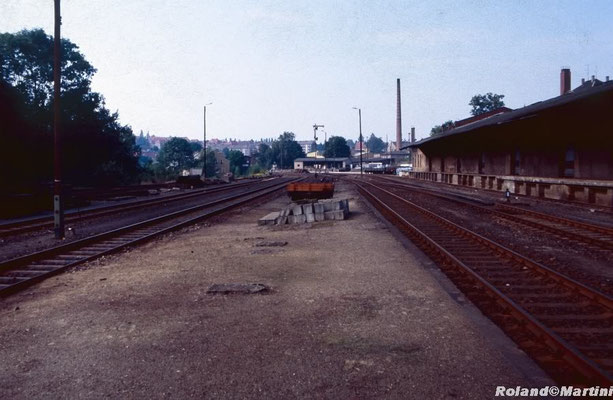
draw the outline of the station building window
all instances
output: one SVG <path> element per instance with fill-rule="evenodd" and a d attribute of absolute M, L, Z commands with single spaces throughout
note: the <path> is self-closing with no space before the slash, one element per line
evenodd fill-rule
<path fill-rule="evenodd" d="M 570 147 L 565 152 L 564 162 L 563 177 L 574 177 L 575 175 L 575 160 L 576 156 L 574 148 Z"/>
<path fill-rule="evenodd" d="M 478 166 L 478 172 L 479 174 L 483 174 L 484 173 L 485 161 L 485 154 L 483 153 L 481 153 Z"/>
<path fill-rule="evenodd" d="M 513 154 L 513 158 L 511 162 L 511 175 L 518 175 L 519 173 L 520 168 L 521 164 L 521 154 L 519 150 L 515 150 Z"/>

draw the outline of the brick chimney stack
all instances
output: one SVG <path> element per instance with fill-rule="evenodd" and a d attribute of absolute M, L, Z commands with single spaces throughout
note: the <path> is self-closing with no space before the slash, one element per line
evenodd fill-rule
<path fill-rule="evenodd" d="M 412 127 L 411 130 L 411 134 L 410 141 L 411 143 L 415 142 L 415 127 Z"/>
<path fill-rule="evenodd" d="M 563 95 L 571 90 L 571 72 L 569 68 L 563 68 L 561 69 L 560 78 L 560 95 Z"/>
<path fill-rule="evenodd" d="M 396 128 L 396 151 L 399 151 L 402 146 L 402 135 L 401 112 L 401 101 L 400 84 L 400 80 L 398 77 L 397 82 L 397 105 Z"/>

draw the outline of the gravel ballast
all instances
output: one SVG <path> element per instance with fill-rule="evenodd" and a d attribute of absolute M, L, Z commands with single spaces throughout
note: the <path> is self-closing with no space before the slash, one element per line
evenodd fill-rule
<path fill-rule="evenodd" d="M 257 219 L 290 203 L 283 195 L 262 205 L 243 209 L 211 221 L 199 229 L 192 228 L 59 276 L 2 301 L 0 319 L 0 392 L 3 398 L 389 398 L 492 398 L 497 385 L 540 387 L 552 382 L 519 350 L 433 271 L 427 259 L 402 245 L 348 184 L 337 183 L 336 194 L 350 200 L 351 213 L 347 220 L 278 226 L 257 226 Z M 206 293 L 213 284 L 266 284 L 267 291 L 258 294 Z M 283 246 L 265 246 L 260 244 L 284 242 Z"/>

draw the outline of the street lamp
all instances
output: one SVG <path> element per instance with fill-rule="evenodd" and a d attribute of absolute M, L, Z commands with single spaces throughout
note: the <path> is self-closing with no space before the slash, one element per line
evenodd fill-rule
<path fill-rule="evenodd" d="M 204 133 L 203 152 L 203 169 L 202 173 L 203 179 L 206 179 L 206 107 L 213 104 L 212 102 L 211 102 L 204 105 L 203 110 L 204 111 L 203 116 L 203 129 Z"/>
<path fill-rule="evenodd" d="M 357 109 L 359 114 L 359 132 L 360 152 L 360 169 L 361 177 L 363 174 L 362 153 L 363 141 L 362 131 L 361 116 L 361 108 L 353 107 L 353 109 Z"/>

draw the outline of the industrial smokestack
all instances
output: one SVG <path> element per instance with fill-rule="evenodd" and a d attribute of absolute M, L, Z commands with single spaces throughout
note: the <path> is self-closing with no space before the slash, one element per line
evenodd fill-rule
<path fill-rule="evenodd" d="M 411 136 L 410 141 L 411 143 L 415 142 L 415 127 L 412 127 L 411 130 Z"/>
<path fill-rule="evenodd" d="M 397 106 L 396 129 L 396 151 L 400 151 L 402 144 L 402 135 L 401 112 L 401 101 L 400 84 L 400 80 L 398 77 L 397 82 Z"/>
<path fill-rule="evenodd" d="M 571 72 L 569 68 L 563 68 L 562 70 L 561 68 L 560 79 L 560 95 L 562 95 L 570 91 L 571 89 Z"/>

